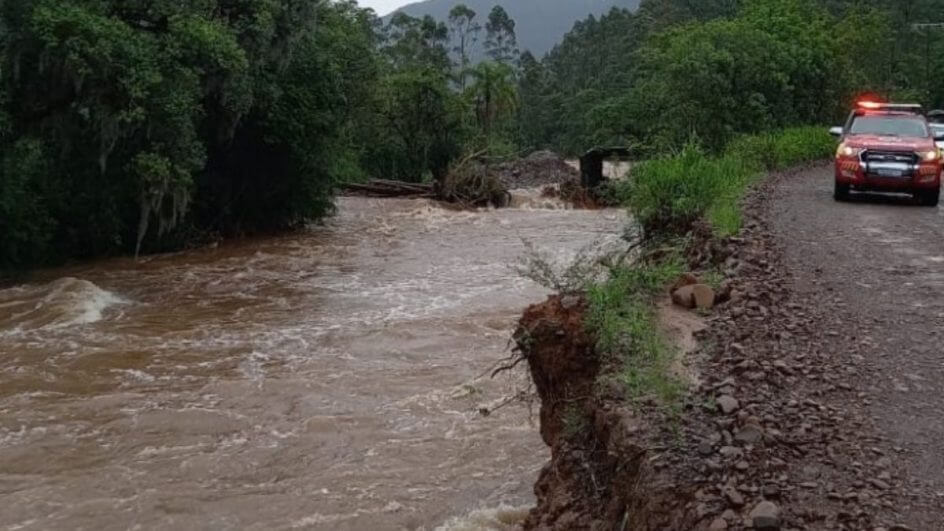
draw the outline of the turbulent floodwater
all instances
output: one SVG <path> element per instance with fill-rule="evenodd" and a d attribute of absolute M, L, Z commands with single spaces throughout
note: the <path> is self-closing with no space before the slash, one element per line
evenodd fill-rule
<path fill-rule="evenodd" d="M 532 501 L 531 487 L 547 454 L 526 405 L 516 401 L 483 418 L 477 410 L 496 405 L 527 387 L 523 371 L 492 379 L 480 377 L 506 355 L 511 328 L 523 307 L 543 297 L 544 290 L 508 270 L 523 250 L 523 238 L 563 259 L 590 241 L 615 237 L 625 221 L 620 211 L 568 211 L 530 196 L 518 197 L 516 209 L 457 213 L 420 200 L 339 199 L 339 216 L 305 233 L 135 261 L 123 259 L 41 274 L 33 283 L 0 290 L 0 527 L 15 529 L 125 529 L 129 528 L 222 529 L 436 529 L 498 529 L 514 523 Z"/>

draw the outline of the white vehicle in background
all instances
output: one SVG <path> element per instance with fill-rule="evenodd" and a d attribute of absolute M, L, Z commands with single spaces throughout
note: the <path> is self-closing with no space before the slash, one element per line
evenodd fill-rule
<path fill-rule="evenodd" d="M 944 136 L 944 123 L 929 123 L 932 133 L 936 139 L 940 136 Z M 944 150 L 944 139 L 939 140 L 935 140 L 935 144 L 936 144 L 938 148 Z"/>
<path fill-rule="evenodd" d="M 944 149 L 944 139 L 938 141 L 939 135 L 938 133 L 944 132 L 944 110 L 933 110 L 927 113 L 927 117 L 931 131 L 936 140 L 935 143 L 939 149 Z"/>

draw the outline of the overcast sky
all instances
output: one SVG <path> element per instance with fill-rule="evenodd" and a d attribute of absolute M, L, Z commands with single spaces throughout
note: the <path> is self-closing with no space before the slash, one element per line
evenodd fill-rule
<path fill-rule="evenodd" d="M 376 11 L 378 15 L 385 15 L 391 12 L 397 8 L 416 0 L 358 0 L 359 6 L 372 8 Z"/>

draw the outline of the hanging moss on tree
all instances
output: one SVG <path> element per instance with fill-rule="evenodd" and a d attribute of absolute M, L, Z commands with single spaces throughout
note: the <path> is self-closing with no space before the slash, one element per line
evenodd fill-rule
<path fill-rule="evenodd" d="M 350 2 L 287 0 L 264 2 L 241 0 L 181 2 L 170 0 L 39 0 L 4 2 L 0 12 L 0 270 L 98 255 L 151 251 L 177 247 L 206 233 L 229 234 L 288 227 L 330 212 L 332 186 L 357 156 L 351 132 L 354 114 L 365 104 L 368 88 L 375 85 L 374 45 L 371 15 Z"/>

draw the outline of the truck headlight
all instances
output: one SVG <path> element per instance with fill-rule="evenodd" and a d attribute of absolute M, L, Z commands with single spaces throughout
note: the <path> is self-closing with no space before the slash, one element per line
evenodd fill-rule
<path fill-rule="evenodd" d="M 861 154 L 865 150 L 862 148 L 849 146 L 845 143 L 841 143 L 838 147 L 836 155 L 838 157 L 842 156 L 847 157 L 855 157 Z"/>
<path fill-rule="evenodd" d="M 916 152 L 923 162 L 933 162 L 938 160 L 942 157 L 939 149 L 935 148 L 935 149 Z"/>

